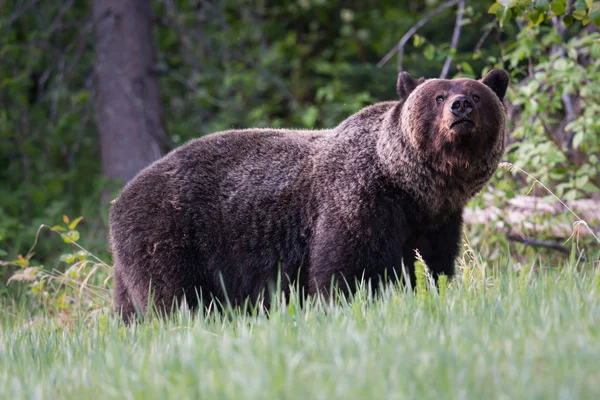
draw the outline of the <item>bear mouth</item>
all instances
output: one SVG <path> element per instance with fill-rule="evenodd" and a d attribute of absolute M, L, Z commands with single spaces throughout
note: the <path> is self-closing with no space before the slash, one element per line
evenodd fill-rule
<path fill-rule="evenodd" d="M 463 119 L 456 121 L 451 124 L 451 129 L 461 131 L 471 131 L 475 129 L 475 124 L 473 121 L 466 119 Z"/>

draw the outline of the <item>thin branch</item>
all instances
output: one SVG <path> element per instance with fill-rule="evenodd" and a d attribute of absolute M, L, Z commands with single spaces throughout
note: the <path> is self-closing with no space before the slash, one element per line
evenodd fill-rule
<path fill-rule="evenodd" d="M 565 113 L 565 117 L 561 123 L 561 130 L 565 132 L 568 136 L 565 145 L 568 153 L 570 151 L 573 149 L 573 140 L 577 131 L 567 131 L 566 126 L 571 122 L 575 120 L 577 116 L 574 109 L 573 100 L 573 96 L 567 93 L 564 93 L 560 96 L 563 103 Z"/>
<path fill-rule="evenodd" d="M 20 130 L 19 144 L 21 156 L 23 172 L 23 177 L 26 195 L 24 207 L 25 215 L 25 219 L 28 223 L 31 216 L 31 189 L 32 183 L 31 164 L 31 159 L 27 150 L 26 144 L 29 140 L 30 134 L 30 128 L 29 113 L 26 107 L 21 107 L 19 130 Z"/>
<path fill-rule="evenodd" d="M 62 20 L 63 16 L 67 13 L 73 4 L 75 0 L 68 0 L 63 3 L 59 9 L 56 16 L 53 20 L 50 26 L 47 31 L 47 34 L 50 35 L 52 34 L 62 26 Z"/>
<path fill-rule="evenodd" d="M 377 66 L 381 67 L 385 64 L 398 52 L 398 69 L 401 70 L 404 50 L 404 47 L 410 38 L 422 27 L 432 19 L 446 9 L 458 4 L 460 0 L 450 0 L 435 9 L 420 20 L 409 29 L 400 40 L 397 45 L 393 48 L 378 62 Z"/>
<path fill-rule="evenodd" d="M 39 1 L 40 0 L 31 0 L 26 4 L 22 7 L 13 12 L 11 16 L 9 17 L 8 24 L 9 27 L 24 14 L 36 6 Z"/>
<path fill-rule="evenodd" d="M 456 50 L 460 37 L 462 25 L 462 19 L 464 12 L 466 0 L 460 0 L 456 17 L 456 20 L 452 38 L 451 45 L 448 56 L 447 56 L 443 67 L 440 75 L 440 79 L 444 79 L 447 77 L 450 67 L 453 58 L 452 53 Z"/>
<path fill-rule="evenodd" d="M 551 241 L 541 240 L 519 236 L 511 234 L 506 234 L 507 240 L 516 242 L 521 243 L 527 246 L 538 247 L 546 248 L 558 251 L 566 255 L 570 255 L 572 250 L 567 247 Z M 585 257 L 581 253 L 576 250 L 576 258 L 583 261 L 586 261 Z"/>
<path fill-rule="evenodd" d="M 179 73 L 174 70 L 169 68 L 164 62 L 155 66 L 152 70 L 153 73 L 163 74 L 167 75 L 179 83 L 199 97 L 210 102 L 214 106 L 220 108 L 225 108 L 227 104 L 219 99 L 212 96 L 204 91 L 197 85 L 193 77 L 186 78 L 183 74 Z"/>
<path fill-rule="evenodd" d="M 566 132 L 565 127 L 576 118 L 572 97 L 569 93 L 564 93 L 560 96 L 564 106 L 565 116 L 561 124 L 560 130 L 567 134 L 567 139 L 563 142 L 568 151 L 572 150 L 573 139 L 576 133 L 575 131 Z M 568 32 L 566 26 L 563 22 L 563 17 L 553 17 L 552 22 L 553 26 L 560 36 L 561 38 L 561 44 L 557 44 L 552 47 L 551 53 L 557 57 L 565 57 L 565 49 L 563 45 L 566 41 Z M 571 0 L 568 5 L 571 6 L 573 2 Z"/>
<path fill-rule="evenodd" d="M 246 56 L 244 51 L 236 49 L 232 49 L 225 47 L 220 50 L 226 52 L 226 59 L 233 58 L 243 63 L 247 66 L 257 71 L 277 88 L 284 99 L 288 101 L 292 108 L 297 107 L 298 101 L 287 87 L 283 80 L 259 63 Z M 182 38 L 190 37 L 201 43 L 203 38 L 200 30 L 192 28 L 188 30 L 180 29 L 175 20 L 172 24 L 173 18 L 167 15 L 165 19 L 168 25 L 173 27 L 181 34 Z M 231 29 L 221 14 L 219 14 L 215 7 L 205 0 L 201 0 L 201 3 L 209 8 L 221 22 L 222 29 Z M 173 13 L 180 12 L 175 2 L 168 0 L 163 0 L 163 2 Z M 193 54 L 192 42 L 183 40 L 182 43 L 190 49 L 188 53 Z M 220 101 L 212 97 L 212 103 Z M 199 70 L 199 67 L 192 65 L 195 69 Z M 221 101 L 221 106 L 225 103 Z M 223 62 L 226 63 L 225 59 Z"/>
<path fill-rule="evenodd" d="M 479 52 L 485 41 L 490 34 L 496 26 L 496 22 L 494 21 L 494 22 L 489 24 L 488 28 L 486 29 L 481 37 L 478 41 L 473 51 L 475 53 Z"/>
<path fill-rule="evenodd" d="M 259 71 L 259 73 L 272 82 L 279 90 L 281 94 L 285 99 L 289 101 L 292 107 L 296 107 L 298 104 L 298 102 L 294 96 L 287 87 L 283 81 L 277 75 L 273 73 L 262 65 L 246 57 L 240 53 L 236 52 L 232 56 L 248 66 L 254 69 Z"/>

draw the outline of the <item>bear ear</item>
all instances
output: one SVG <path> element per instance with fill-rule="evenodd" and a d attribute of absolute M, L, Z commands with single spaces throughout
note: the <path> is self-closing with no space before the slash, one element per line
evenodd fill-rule
<path fill-rule="evenodd" d="M 424 77 L 417 80 L 412 77 L 408 72 L 404 72 L 399 73 L 397 83 L 397 93 L 400 99 L 406 99 L 411 92 L 420 84 L 424 82 Z"/>
<path fill-rule="evenodd" d="M 503 101 L 507 88 L 510 79 L 508 74 L 505 70 L 501 69 L 492 69 L 487 73 L 485 77 L 481 79 L 482 83 L 491 88 L 501 101 Z"/>

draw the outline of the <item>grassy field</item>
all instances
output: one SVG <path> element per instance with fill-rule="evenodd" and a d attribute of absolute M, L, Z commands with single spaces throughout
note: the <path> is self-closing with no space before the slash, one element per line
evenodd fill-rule
<path fill-rule="evenodd" d="M 292 399 L 407 399 L 591 399 L 600 396 L 600 276 L 589 267 L 580 268 L 570 267 L 514 270 L 505 266 L 496 270 L 474 266 L 463 269 L 446 291 L 419 290 L 417 294 L 398 287 L 389 287 L 379 296 L 370 296 L 368 290 L 361 291 L 353 301 L 328 304 L 315 300 L 299 310 L 296 299 L 286 306 L 276 307 L 269 317 L 236 313 L 193 317 L 184 312 L 169 321 L 156 321 L 125 327 L 106 310 L 65 324 L 56 318 L 32 317 L 5 305 L 0 321 L 0 398 L 81 399 L 109 398 L 122 399 Z"/>

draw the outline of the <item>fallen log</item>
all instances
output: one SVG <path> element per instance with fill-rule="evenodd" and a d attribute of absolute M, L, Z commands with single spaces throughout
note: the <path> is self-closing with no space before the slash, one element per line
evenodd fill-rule
<path fill-rule="evenodd" d="M 500 202 L 505 204 L 498 204 L 498 194 L 487 193 L 483 195 L 484 208 L 466 208 L 464 212 L 464 219 L 466 224 L 483 224 L 495 226 L 495 228 L 510 235 L 523 238 L 528 237 L 537 237 L 543 235 L 545 239 L 565 239 L 575 236 L 579 237 L 591 235 L 600 236 L 600 201 L 591 199 L 585 199 L 563 202 L 573 213 L 557 200 L 552 198 L 520 195 Z"/>

